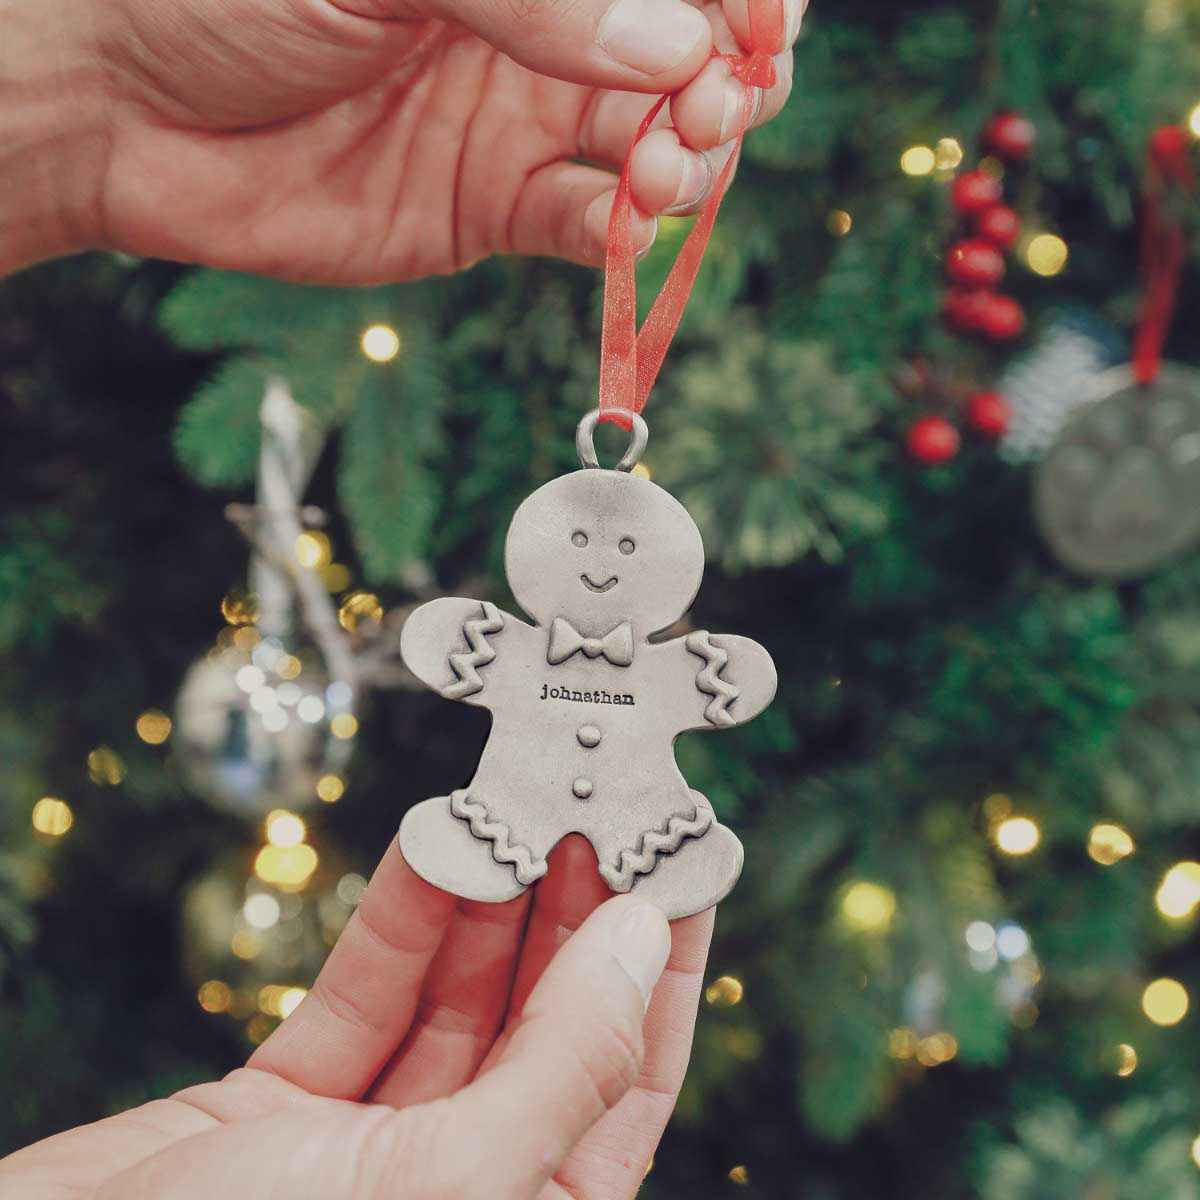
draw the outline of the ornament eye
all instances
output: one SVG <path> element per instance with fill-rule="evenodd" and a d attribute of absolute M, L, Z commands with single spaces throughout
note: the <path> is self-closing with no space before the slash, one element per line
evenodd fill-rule
<path fill-rule="evenodd" d="M 588 536 L 581 530 L 576 530 L 572 535 L 571 540 L 574 546 L 580 548 L 585 548 L 588 544 Z"/>
<path fill-rule="evenodd" d="M 621 553 L 625 555 L 631 555 L 635 550 L 635 543 L 633 539 L 629 538 L 623 538 L 619 543 L 618 547 Z"/>

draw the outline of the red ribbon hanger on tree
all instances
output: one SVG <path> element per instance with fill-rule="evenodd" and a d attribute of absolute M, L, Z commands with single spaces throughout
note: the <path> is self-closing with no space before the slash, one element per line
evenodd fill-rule
<path fill-rule="evenodd" d="M 773 56 L 784 43 L 785 21 L 782 0 L 747 0 L 750 48 L 749 54 L 712 54 L 729 62 L 733 76 L 746 85 L 741 129 L 732 152 L 700 212 L 640 332 L 636 328 L 636 265 L 632 234 L 631 161 L 635 149 L 670 96 L 661 96 L 646 114 L 630 146 L 619 182 L 608 229 L 601 351 L 599 398 L 600 418 L 628 427 L 628 413 L 641 413 L 683 313 L 754 110 L 755 89 L 768 89 L 777 81 Z"/>
<path fill-rule="evenodd" d="M 1194 182 L 1189 155 L 1188 136 L 1182 126 L 1162 126 L 1150 138 L 1147 160 L 1142 237 L 1142 268 L 1144 280 L 1143 306 L 1134 342 L 1133 364 L 1136 379 L 1143 384 L 1152 382 L 1159 373 L 1162 351 L 1175 302 L 1180 277 L 1187 253 L 1187 237 L 1183 226 L 1168 210 L 1166 200 L 1169 187 L 1174 185 L 1187 194 L 1193 190 Z"/>

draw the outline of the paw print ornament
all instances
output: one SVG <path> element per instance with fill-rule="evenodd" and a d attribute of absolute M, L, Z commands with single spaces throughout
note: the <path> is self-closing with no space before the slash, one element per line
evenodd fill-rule
<path fill-rule="evenodd" d="M 1071 415 L 1057 441 L 1038 466 L 1034 487 L 1034 506 L 1037 523 L 1054 554 L 1066 566 L 1083 575 L 1103 579 L 1129 579 L 1148 574 L 1200 540 L 1200 374 L 1177 366 L 1163 366 L 1152 383 L 1138 383 L 1130 366 L 1112 369 L 1097 378 L 1095 398 Z"/>
<path fill-rule="evenodd" d="M 493 724 L 476 771 L 466 787 L 418 804 L 406 814 L 398 834 L 402 852 L 417 874 L 446 891 L 474 900 L 500 902 L 514 898 L 545 875 L 550 849 L 568 833 L 585 835 L 596 852 L 601 876 L 614 892 L 633 892 L 675 919 L 712 907 L 729 893 L 741 872 L 744 850 L 734 834 L 718 822 L 706 798 L 688 786 L 674 760 L 673 740 L 685 730 L 717 731 L 749 721 L 771 703 L 777 678 L 769 653 L 746 637 L 697 631 L 667 641 L 655 637 L 685 615 L 700 586 L 704 563 L 702 539 L 688 512 L 660 486 L 630 473 L 646 447 L 647 426 L 635 415 L 629 448 L 615 470 L 600 469 L 591 440 L 600 412 L 594 410 L 581 421 L 576 439 L 583 468 L 545 484 L 519 505 L 507 535 L 504 567 L 512 591 L 530 622 L 480 600 L 447 597 L 429 602 L 411 614 L 402 633 L 401 654 L 414 674 L 440 695 L 490 710 Z"/>

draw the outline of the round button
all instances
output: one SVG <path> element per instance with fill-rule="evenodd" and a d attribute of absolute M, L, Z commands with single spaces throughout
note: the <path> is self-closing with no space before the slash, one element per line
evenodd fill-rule
<path fill-rule="evenodd" d="M 602 733 L 600 729 L 594 725 L 589 724 L 579 728 L 577 732 L 577 740 L 584 748 L 593 748 L 598 745 L 602 738 Z"/>
<path fill-rule="evenodd" d="M 593 785 L 591 781 L 585 778 L 581 777 L 574 780 L 572 786 L 572 790 L 575 797 L 581 800 L 586 800 L 591 796 L 593 789 Z"/>

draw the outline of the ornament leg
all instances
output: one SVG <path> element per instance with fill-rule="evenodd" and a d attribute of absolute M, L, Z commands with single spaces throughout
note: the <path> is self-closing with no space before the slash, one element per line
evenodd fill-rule
<path fill-rule="evenodd" d="M 732 831 L 714 820 L 705 833 L 698 837 L 687 837 L 673 853 L 660 855 L 653 869 L 649 873 L 638 876 L 631 890 L 635 897 L 656 904 L 671 921 L 692 915 L 714 906 L 728 895 L 740 876 L 744 859 L 743 847 Z M 698 807 L 711 808 L 705 797 L 693 790 L 691 795 Z"/>
<path fill-rule="evenodd" d="M 468 823 L 452 814 L 450 797 L 437 797 L 423 802 L 408 811 L 401 824 L 398 836 L 403 855 L 414 871 L 428 882 L 443 890 L 467 899 L 497 903 L 513 899 L 526 889 L 519 881 L 512 866 L 500 863 L 493 857 L 491 843 L 474 836 Z"/>

